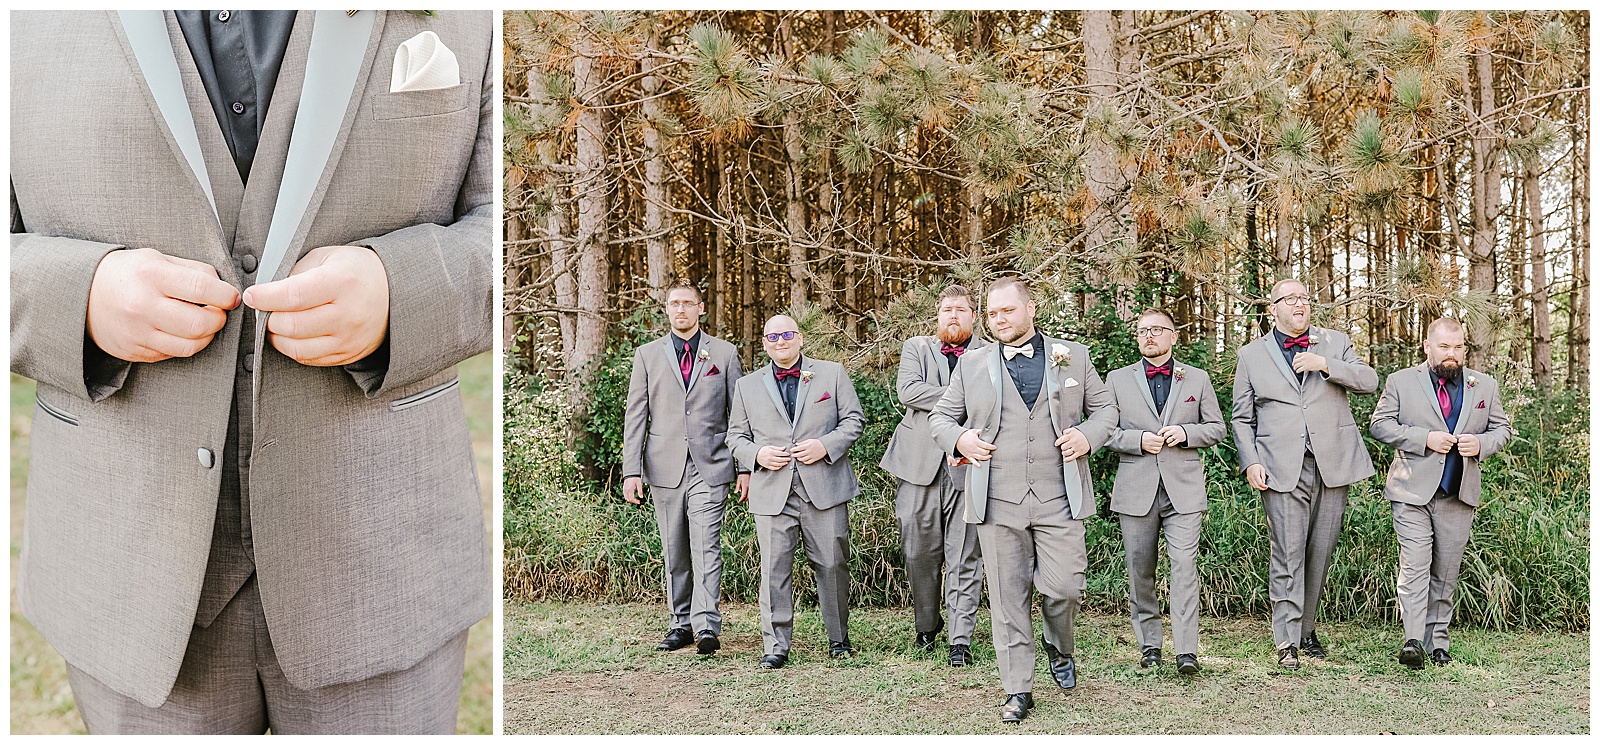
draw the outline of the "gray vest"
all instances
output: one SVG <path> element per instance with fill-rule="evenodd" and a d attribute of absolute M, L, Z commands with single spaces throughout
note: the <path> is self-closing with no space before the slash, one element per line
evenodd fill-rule
<path fill-rule="evenodd" d="M 1002 368 L 1001 430 L 994 442 L 997 446 L 991 462 L 989 498 L 1019 505 L 1030 491 L 1042 502 L 1064 497 L 1066 493 L 1060 450 L 1053 444 L 1057 436 L 1051 423 L 1048 403 L 1042 386 L 1032 410 L 1024 403 L 1010 375 Z"/>

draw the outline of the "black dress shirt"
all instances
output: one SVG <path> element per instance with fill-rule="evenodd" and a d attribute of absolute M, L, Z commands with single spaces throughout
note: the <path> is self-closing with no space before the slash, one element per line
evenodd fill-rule
<path fill-rule="evenodd" d="M 1148 376 L 1148 370 L 1154 367 L 1147 358 L 1144 362 L 1147 378 L 1147 384 L 1155 404 L 1157 413 L 1163 412 L 1171 387 L 1171 373 L 1159 374 L 1152 376 Z M 1169 356 L 1167 364 L 1169 368 L 1175 364 Z"/>
<path fill-rule="evenodd" d="M 952 374 L 959 361 L 959 355 L 952 352 L 950 353 L 943 353 L 948 365 L 948 370 Z M 961 349 L 964 351 L 970 343 L 972 338 L 970 335 L 967 340 L 951 346 Z M 941 350 L 943 347 L 944 342 L 941 342 Z"/>
<path fill-rule="evenodd" d="M 1046 359 L 1043 336 L 1036 331 L 1028 343 L 1035 349 L 1032 358 L 1018 354 L 1008 360 L 1004 360 L 1004 350 L 999 350 L 1002 357 L 1022 400 L 1030 409 L 1034 406 L 1042 386 L 1045 371 Z"/>
<path fill-rule="evenodd" d="M 794 416 L 797 394 L 800 381 L 798 376 L 789 376 L 783 379 L 777 380 L 777 385 L 782 399 L 787 409 L 788 416 L 792 422 Z M 775 377 L 778 370 L 799 370 L 803 362 L 803 356 L 790 368 L 779 368 L 774 361 L 773 365 Z"/>
<path fill-rule="evenodd" d="M 268 106 L 295 21 L 296 10 L 181 10 L 175 14 L 241 178 L 247 181 L 267 113 Z"/>
<path fill-rule="evenodd" d="M 1291 338 L 1296 338 L 1287 335 L 1276 327 L 1274 327 L 1273 332 L 1276 343 L 1290 369 L 1293 371 L 1293 361 L 1295 354 L 1305 351 L 1297 346 L 1291 348 L 1287 348 L 1283 346 L 1286 341 Z M 1302 383 L 1306 375 L 1302 372 L 1296 372 L 1297 377 Z M 1310 333 L 1308 328 L 1306 334 Z"/>
<path fill-rule="evenodd" d="M 681 368 L 683 357 L 686 351 L 691 361 L 690 366 L 692 372 L 693 360 L 698 350 L 701 337 L 701 330 L 697 329 L 694 335 L 687 340 L 685 340 L 675 334 L 673 336 L 673 344 L 676 356 L 679 362 Z M 687 385 L 688 380 L 684 379 Z"/>

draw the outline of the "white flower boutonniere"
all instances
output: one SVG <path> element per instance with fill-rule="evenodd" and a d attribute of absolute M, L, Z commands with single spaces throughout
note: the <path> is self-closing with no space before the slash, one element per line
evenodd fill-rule
<path fill-rule="evenodd" d="M 802 383 L 808 383 L 814 376 L 814 371 L 802 371 L 800 374 L 800 379 Z"/>
<path fill-rule="evenodd" d="M 1050 359 L 1053 365 L 1057 367 L 1063 367 L 1070 363 L 1071 359 L 1071 355 L 1070 350 L 1064 345 L 1055 343 L 1052 347 Z"/>
<path fill-rule="evenodd" d="M 1173 375 L 1175 379 L 1180 380 L 1184 379 L 1185 372 L 1184 368 L 1179 367 L 1175 366 L 1174 368 Z"/>
<path fill-rule="evenodd" d="M 701 349 L 698 354 L 698 358 L 703 361 L 708 360 L 710 356 L 709 352 L 705 349 Z"/>
<path fill-rule="evenodd" d="M 1467 386 L 1470 388 L 1476 386 L 1478 382 L 1475 376 L 1468 375 L 1467 380 Z"/>
<path fill-rule="evenodd" d="M 1308 340 L 1310 344 L 1314 345 L 1319 343 L 1319 339 L 1316 335 L 1312 334 L 1308 336 Z"/>

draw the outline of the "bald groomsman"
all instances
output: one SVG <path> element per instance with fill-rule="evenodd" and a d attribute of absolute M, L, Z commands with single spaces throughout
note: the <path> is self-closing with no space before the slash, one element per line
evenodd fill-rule
<path fill-rule="evenodd" d="M 1317 605 L 1341 528 L 1349 485 L 1375 473 L 1350 407 L 1348 393 L 1372 393 L 1378 386 L 1377 373 L 1357 355 L 1347 334 L 1310 325 L 1312 306 L 1308 291 L 1301 282 L 1285 278 L 1271 287 L 1268 309 L 1275 321 L 1274 329 L 1239 351 L 1233 393 L 1233 424 L 1241 468 L 1252 487 L 1262 491 L 1270 543 L 1269 595 L 1273 603 L 1273 630 L 1279 665 L 1298 670 L 1300 649 L 1313 659 L 1326 657 L 1315 631 Z"/>
<path fill-rule="evenodd" d="M 1085 588 L 1086 555 L 1084 519 L 1096 512 L 1087 456 L 1106 442 L 1119 419 L 1113 397 L 1096 372 L 1083 345 L 1046 337 L 1034 329 L 1036 309 L 1026 282 L 1008 277 L 991 284 L 986 303 L 989 328 L 998 342 L 963 356 L 944 395 L 929 416 L 930 429 L 941 452 L 957 450 L 974 465 L 967 472 L 965 520 L 976 523 L 988 578 L 993 636 L 1001 678 L 1007 697 L 1002 708 L 1002 722 L 1019 723 L 1033 706 L 1032 689 L 1036 661 L 1031 622 L 1031 592 L 1036 586 L 1043 597 L 1046 646 L 1054 679 L 1063 690 L 1076 687 L 1072 625 Z"/>
<path fill-rule="evenodd" d="M 1214 446 L 1227 435 L 1217 396 L 1206 371 L 1178 363 L 1170 353 L 1176 340 L 1175 323 L 1165 311 L 1153 308 L 1142 311 L 1136 320 L 1136 337 L 1143 359 L 1107 374 L 1107 383 L 1114 395 L 1120 420 L 1108 446 L 1121 454 L 1110 506 L 1120 519 L 1129 579 L 1131 613 L 1135 637 L 1142 651 L 1141 668 L 1160 665 L 1163 632 L 1155 581 L 1158 539 L 1164 531 L 1171 570 L 1170 599 L 1174 647 L 1179 673 L 1197 674 L 1199 585 L 1195 560 L 1208 496 L 1199 449 Z"/>
<path fill-rule="evenodd" d="M 961 505 L 967 467 L 950 465 L 955 461 L 935 444 L 928 427 L 928 414 L 940 400 L 961 356 L 987 344 L 973 333 L 976 305 L 969 289 L 953 284 L 938 296 L 937 335 L 912 337 L 902 345 L 896 389 L 905 411 L 879 465 L 899 480 L 895 503 L 915 615 L 916 646 L 923 651 L 933 651 L 939 631 L 946 626 L 940 606 L 949 614 L 949 662 L 955 668 L 972 664 L 970 646 L 980 596 L 982 570 L 976 527 L 962 520 Z"/>
<path fill-rule="evenodd" d="M 1448 626 L 1453 614 L 1453 596 L 1473 517 L 1482 495 L 1480 462 L 1501 450 L 1514 433 L 1501 404 L 1498 383 L 1486 374 L 1465 368 L 1466 343 L 1463 326 L 1455 319 L 1441 318 L 1431 323 L 1424 343 L 1425 363 L 1390 374 L 1370 422 L 1374 438 L 1397 449 L 1388 473 L 1385 496 L 1391 502 L 1393 522 L 1400 546 L 1397 591 L 1405 638 L 1398 661 L 1413 670 L 1423 668 L 1428 655 L 1440 666 L 1450 663 Z"/>
<path fill-rule="evenodd" d="M 710 655 L 720 648 L 720 531 L 729 483 L 735 481 L 736 465 L 725 441 L 731 395 L 742 374 L 735 346 L 701 331 L 699 318 L 706 312 L 698 289 L 689 283 L 677 283 L 667 289 L 665 309 L 672 331 L 638 348 L 634 355 L 626 408 L 622 461 L 624 499 L 639 505 L 644 483 L 649 483 L 664 554 L 666 590 L 672 627 L 657 648 L 669 652 L 695 643 L 698 654 Z M 739 492 L 744 493 L 749 476 L 737 474 Z"/>
<path fill-rule="evenodd" d="M 849 573 L 849 529 L 847 503 L 860 489 L 846 452 L 863 431 L 864 418 L 853 383 L 842 364 L 802 357 L 803 337 L 792 317 L 778 314 L 764 326 L 763 347 L 773 362 L 741 380 L 734 392 L 727 441 L 738 461 L 751 472 L 747 501 L 754 516 L 761 557 L 760 603 L 764 652 L 759 666 L 777 670 L 787 662 L 794 624 L 792 574 L 797 545 L 803 537 L 807 556 L 816 576 L 820 606 L 829 639 L 829 656 L 836 659 L 853 655 L 848 632 Z"/>

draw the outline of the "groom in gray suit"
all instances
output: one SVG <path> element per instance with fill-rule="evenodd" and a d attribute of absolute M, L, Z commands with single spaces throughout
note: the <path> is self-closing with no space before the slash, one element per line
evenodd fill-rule
<path fill-rule="evenodd" d="M 65 659 L 78 710 L 91 733 L 452 733 L 455 727 L 468 628 L 492 608 L 489 550 L 455 364 L 492 346 L 495 222 L 493 13 L 444 11 L 433 17 L 398 12 L 338 11 L 18 12 L 11 15 L 11 369 L 39 381 L 17 593 L 23 613 Z"/>
<path fill-rule="evenodd" d="M 1374 468 L 1350 408 L 1348 393 L 1371 393 L 1377 389 L 1377 374 L 1356 352 L 1347 334 L 1310 325 L 1312 299 L 1302 282 L 1285 278 L 1272 286 L 1268 308 L 1276 323 L 1271 331 L 1240 349 L 1235 375 L 1232 417 L 1241 470 L 1253 488 L 1262 491 L 1270 543 L 1269 595 L 1273 602 L 1273 630 L 1279 666 L 1298 670 L 1300 649 L 1312 658 L 1324 658 L 1325 651 L 1315 632 L 1317 605 L 1340 532 L 1349 485 L 1374 474 Z"/>
<path fill-rule="evenodd" d="M 769 670 L 785 666 L 793 637 L 793 556 L 803 535 L 807 559 L 815 572 L 820 606 L 829 639 L 829 656 L 836 659 L 853 655 L 848 632 L 848 606 L 850 587 L 848 501 L 860 491 L 847 451 L 864 429 L 864 416 L 851 378 L 840 363 L 802 357 L 803 336 L 792 317 L 778 314 L 764 326 L 763 345 L 772 363 L 741 379 L 735 389 L 726 441 L 741 465 L 751 471 L 747 498 L 755 520 L 761 559 L 760 601 L 764 654 L 758 665 Z"/>
<path fill-rule="evenodd" d="M 1391 501 L 1393 522 L 1400 547 L 1397 591 L 1405 639 L 1398 660 L 1411 669 L 1422 669 L 1429 654 L 1440 667 L 1450 663 L 1448 627 L 1453 614 L 1453 596 L 1464 551 L 1482 491 L 1481 462 L 1501 450 L 1514 434 L 1500 399 L 1498 383 L 1489 375 L 1463 367 L 1466 351 L 1464 328 L 1456 319 L 1440 318 L 1431 323 L 1424 343 L 1425 363 L 1390 374 L 1370 420 L 1373 438 L 1397 449 L 1387 475 L 1385 497 Z"/>
<path fill-rule="evenodd" d="M 1178 363 L 1170 353 L 1176 340 L 1175 324 L 1167 312 L 1150 307 L 1137 317 L 1136 337 L 1143 359 L 1106 375 L 1121 418 L 1108 446 L 1121 454 L 1110 506 L 1120 519 L 1130 586 L 1130 606 L 1136 639 L 1142 651 L 1141 667 L 1155 667 L 1161 661 L 1162 623 L 1155 582 L 1158 537 L 1165 532 L 1171 568 L 1170 590 L 1174 647 L 1179 673 L 1197 674 L 1199 585 L 1196 558 L 1207 497 L 1204 469 L 1198 450 L 1219 443 L 1227 433 L 1217 397 L 1206 370 Z"/>
<path fill-rule="evenodd" d="M 941 606 L 949 613 L 949 663 L 956 668 L 972 664 L 970 646 L 981 589 L 982 570 L 976 527 L 964 521 L 960 513 L 967 466 L 951 466 L 956 461 L 934 443 L 928 427 L 928 414 L 942 396 L 960 358 L 988 343 L 974 334 L 975 304 L 970 290 L 953 284 L 938 295 L 937 335 L 912 337 L 904 343 L 899 363 L 897 393 L 906 410 L 879 465 L 898 479 L 895 505 L 915 613 L 916 647 L 932 652 L 939 631 L 945 626 Z"/>
<path fill-rule="evenodd" d="M 661 338 L 639 347 L 634 354 L 626 407 L 622 460 L 624 500 L 639 505 L 645 481 L 649 483 L 664 554 L 666 589 L 672 626 L 657 649 L 671 651 L 695 644 L 700 655 L 710 655 L 720 648 L 720 579 L 722 567 L 720 533 L 729 483 L 735 480 L 735 462 L 725 442 L 731 394 L 742 373 L 738 353 L 732 344 L 703 332 L 699 325 L 706 308 L 696 286 L 681 282 L 667 288 L 665 310 L 672 330 Z M 737 474 L 739 492 L 743 494 L 749 478 L 747 471 Z"/>
<path fill-rule="evenodd" d="M 949 386 L 929 417 L 930 430 L 941 452 L 957 451 L 972 464 L 967 473 L 965 520 L 977 524 L 989 585 L 993 638 L 1006 699 L 1002 707 L 1002 722 L 1019 723 L 1033 706 L 1032 689 L 1036 658 L 1032 634 L 1032 590 L 1036 586 L 1043 597 L 1045 644 L 1055 682 L 1065 690 L 1076 686 L 1072 625 L 1085 588 L 1087 560 L 1083 520 L 1096 512 L 1087 456 L 1106 443 L 1119 418 L 1112 394 L 1099 377 L 1084 345 L 1046 337 L 1034 328 L 1036 307 L 1027 284 L 1019 278 L 1003 278 L 990 285 L 986 305 L 989 327 L 997 343 L 963 356 Z"/>

